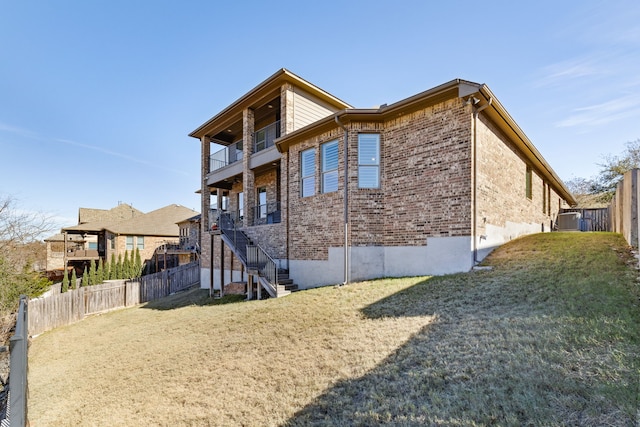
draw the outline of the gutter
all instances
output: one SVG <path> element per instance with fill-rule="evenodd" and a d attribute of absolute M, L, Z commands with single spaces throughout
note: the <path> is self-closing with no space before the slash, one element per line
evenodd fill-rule
<path fill-rule="evenodd" d="M 489 97 L 488 102 L 477 108 L 473 112 L 473 131 L 472 135 L 473 147 L 472 155 L 473 169 L 472 173 L 473 177 L 472 198 L 473 196 L 473 229 L 472 233 L 473 239 L 473 264 L 474 266 L 478 264 L 478 248 L 477 225 L 477 119 L 481 111 L 492 105 L 493 98 Z M 467 101 L 473 105 L 479 102 L 481 102 L 472 96 Z"/>
<path fill-rule="evenodd" d="M 348 222 L 349 218 L 348 213 L 348 143 L 349 131 L 340 120 L 337 114 L 334 117 L 335 123 L 343 129 L 344 133 L 344 199 L 344 271 L 344 281 L 341 285 L 346 285 L 349 280 L 349 262 L 348 239 Z"/>

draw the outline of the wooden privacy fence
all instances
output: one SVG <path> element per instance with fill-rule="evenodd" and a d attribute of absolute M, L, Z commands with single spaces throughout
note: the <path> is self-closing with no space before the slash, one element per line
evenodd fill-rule
<path fill-rule="evenodd" d="M 127 307 L 161 298 L 190 287 L 198 283 L 200 279 L 200 271 L 198 261 L 154 274 L 141 277 L 134 280 L 115 280 L 92 286 L 78 288 L 61 294 L 54 284 L 54 290 L 46 296 L 30 300 L 28 314 L 29 335 L 37 335 L 46 331 L 82 320 L 86 316 L 119 308 Z"/>
<path fill-rule="evenodd" d="M 623 179 L 617 186 L 615 195 L 610 205 L 612 230 L 614 232 L 621 233 L 630 246 L 639 247 L 640 225 L 640 169 L 633 169 L 624 174 Z"/>
<path fill-rule="evenodd" d="M 580 213 L 580 231 L 611 231 L 610 208 L 571 208 L 567 209 L 562 209 L 562 213 L 576 212 Z"/>

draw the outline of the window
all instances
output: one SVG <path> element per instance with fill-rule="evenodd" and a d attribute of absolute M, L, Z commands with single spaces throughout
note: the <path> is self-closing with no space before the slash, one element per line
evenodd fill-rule
<path fill-rule="evenodd" d="M 321 145 L 322 178 L 322 192 L 325 193 L 337 191 L 338 187 L 338 141 L 336 140 Z"/>
<path fill-rule="evenodd" d="M 113 250 L 115 250 L 115 240 L 116 240 L 114 236 L 109 236 L 110 244 L 110 248 Z"/>
<path fill-rule="evenodd" d="M 257 189 L 259 206 L 258 207 L 258 218 L 266 218 L 267 214 L 267 198 L 266 187 L 261 187 Z"/>
<path fill-rule="evenodd" d="M 126 250 L 134 250 L 136 247 L 141 250 L 144 249 L 144 236 L 126 236 Z M 134 244 L 134 240 L 135 242 L 135 247 Z"/>
<path fill-rule="evenodd" d="M 547 204 L 546 206 L 547 200 L 547 184 L 543 182 L 542 191 L 542 213 L 545 214 L 546 214 L 547 210 Z"/>
<path fill-rule="evenodd" d="M 526 197 L 531 200 L 532 198 L 532 172 L 531 168 L 527 165 L 526 172 L 526 183 L 525 181 L 526 189 Z"/>
<path fill-rule="evenodd" d="M 237 195 L 237 213 L 238 211 L 237 218 L 238 220 L 242 220 L 244 215 L 243 209 L 244 207 L 244 201 L 243 192 L 239 192 Z"/>
<path fill-rule="evenodd" d="M 315 194 L 315 149 L 309 149 L 301 152 L 301 197 L 311 196 Z"/>
<path fill-rule="evenodd" d="M 91 250 L 97 250 L 98 248 L 98 243 L 96 242 L 88 242 L 88 249 Z"/>
<path fill-rule="evenodd" d="M 380 134 L 358 134 L 358 188 L 380 188 Z"/>

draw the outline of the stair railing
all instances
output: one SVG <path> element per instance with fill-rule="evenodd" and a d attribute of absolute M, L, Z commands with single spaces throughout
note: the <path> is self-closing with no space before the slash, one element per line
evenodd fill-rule
<path fill-rule="evenodd" d="M 217 224 L 220 230 L 227 240 L 231 242 L 235 250 L 236 254 L 243 262 L 247 262 L 246 244 L 249 240 L 245 233 L 238 229 L 232 215 L 226 212 L 219 212 Z"/>
<path fill-rule="evenodd" d="M 275 261 L 258 245 L 247 245 L 247 263 L 249 268 L 257 270 L 260 276 L 264 277 L 271 284 L 272 284 L 277 296 L 278 284 L 278 267 Z"/>

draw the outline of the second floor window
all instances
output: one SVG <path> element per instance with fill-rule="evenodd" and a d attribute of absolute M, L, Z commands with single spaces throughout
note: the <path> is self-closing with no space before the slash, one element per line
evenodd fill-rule
<path fill-rule="evenodd" d="M 338 141 L 336 140 L 321 145 L 322 173 L 322 192 L 325 193 L 336 191 L 338 190 Z"/>
<path fill-rule="evenodd" d="M 315 149 L 309 149 L 302 152 L 301 153 L 300 170 L 301 168 L 301 197 L 311 196 L 315 194 Z"/>
<path fill-rule="evenodd" d="M 358 188 L 380 188 L 380 134 L 358 134 Z"/>

